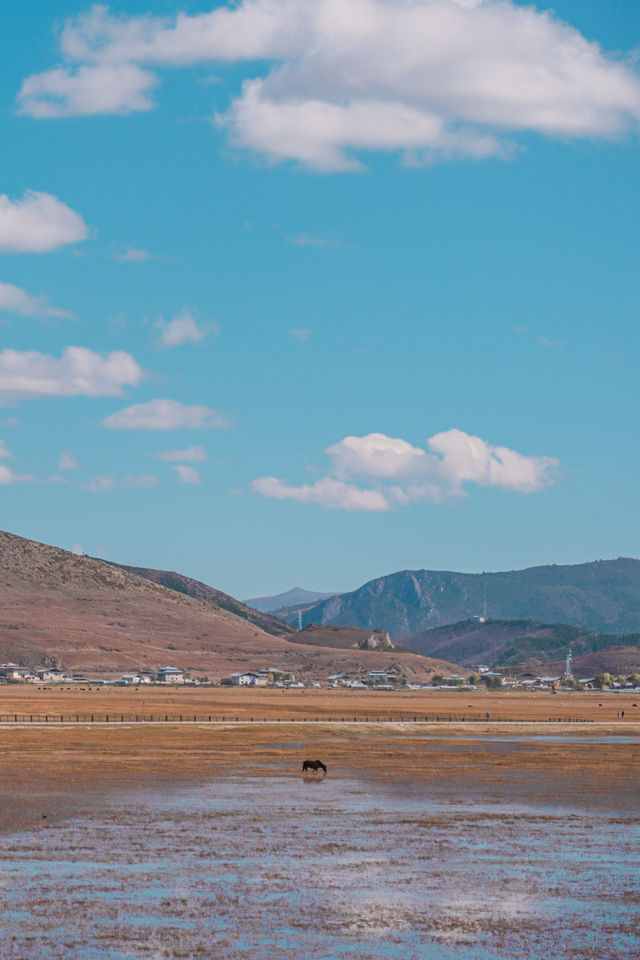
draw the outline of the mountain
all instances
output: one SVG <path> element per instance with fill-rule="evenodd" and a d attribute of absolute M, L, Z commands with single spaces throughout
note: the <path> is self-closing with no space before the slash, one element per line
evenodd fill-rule
<path fill-rule="evenodd" d="M 244 601 L 247 606 L 264 613 L 273 612 L 283 609 L 295 608 L 296 612 L 298 608 L 305 608 L 320 600 L 334 596 L 335 594 L 310 591 L 299 587 L 295 587 L 277 595 L 253 598 Z"/>
<path fill-rule="evenodd" d="M 640 632 L 640 560 L 622 558 L 569 566 L 548 565 L 508 572 L 473 574 L 419 570 L 398 572 L 369 582 L 353 592 L 338 595 L 316 603 L 302 614 L 303 626 L 310 623 L 329 624 L 387 630 L 394 639 L 469 619 L 486 610 L 493 620 L 532 620 L 541 623 L 563 623 L 575 625 L 585 630 L 616 634 Z M 286 615 L 288 620 L 296 620 L 295 615 Z"/>
<path fill-rule="evenodd" d="M 227 594 L 199 581 L 174 572 L 119 564 L 113 564 L 124 570 L 180 593 L 199 599 L 215 608 L 221 608 L 230 612 L 269 633 L 276 636 L 291 636 L 297 632 L 288 624 L 239 601 Z"/>
<path fill-rule="evenodd" d="M 117 676 L 126 670 L 157 667 L 169 664 L 217 679 L 235 670 L 261 669 L 273 666 L 305 676 L 325 676 L 338 672 L 365 672 L 400 666 L 408 677 L 422 680 L 451 666 L 412 653 L 356 649 L 342 650 L 289 642 L 286 638 L 266 632 L 256 620 L 257 614 L 227 595 L 180 575 L 146 569 L 144 577 L 129 569 L 0 531 L 0 659 L 33 669 L 48 665 L 96 676 Z M 287 630 L 271 618 L 264 617 L 263 625 Z M 168 578 L 171 588 L 155 581 Z"/>
<path fill-rule="evenodd" d="M 519 670 L 539 670 L 543 665 L 547 671 L 552 666 L 562 669 L 570 645 L 574 662 L 574 670 L 584 671 L 597 664 L 603 665 L 596 672 L 618 672 L 619 667 L 634 673 L 640 663 L 640 633 L 623 636 L 599 634 L 563 624 L 546 624 L 530 621 L 467 620 L 459 623 L 403 637 L 403 647 L 431 656 L 454 661 L 469 666 L 483 663 L 498 667 L 515 667 Z"/>

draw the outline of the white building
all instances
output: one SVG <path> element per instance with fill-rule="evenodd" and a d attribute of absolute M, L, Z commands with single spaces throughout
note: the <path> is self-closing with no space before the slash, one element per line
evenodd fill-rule
<path fill-rule="evenodd" d="M 236 686 L 266 686 L 269 681 L 269 676 L 262 673 L 246 672 L 236 672 L 231 674 L 232 684 Z"/>
<path fill-rule="evenodd" d="M 166 666 L 158 670 L 156 674 L 156 679 L 158 683 L 177 684 L 181 684 L 185 682 L 185 675 L 184 671 L 174 666 Z"/>

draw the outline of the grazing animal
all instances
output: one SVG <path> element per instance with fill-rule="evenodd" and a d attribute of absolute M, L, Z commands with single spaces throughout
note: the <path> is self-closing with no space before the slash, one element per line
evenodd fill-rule
<path fill-rule="evenodd" d="M 302 766 L 302 772 L 304 773 L 309 770 L 317 773 L 320 769 L 324 771 L 325 775 L 327 772 L 327 767 L 322 761 L 318 760 L 304 760 Z"/>

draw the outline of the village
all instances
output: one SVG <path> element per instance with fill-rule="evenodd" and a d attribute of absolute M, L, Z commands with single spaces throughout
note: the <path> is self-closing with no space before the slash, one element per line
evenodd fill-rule
<path fill-rule="evenodd" d="M 257 688 L 350 690 L 389 691 L 448 690 L 473 691 L 479 689 L 496 690 L 536 690 L 554 692 L 560 689 L 564 692 L 587 690 L 640 691 L 640 675 L 614 676 L 606 673 L 587 678 L 575 678 L 572 672 L 570 656 L 561 675 L 537 675 L 533 673 L 510 675 L 505 671 L 495 670 L 486 665 L 476 666 L 466 677 L 460 674 L 443 675 L 435 674 L 429 683 L 412 682 L 398 670 L 374 670 L 361 677 L 338 673 L 319 678 L 297 678 L 293 672 L 275 667 L 252 671 L 239 671 L 213 681 L 207 676 L 192 676 L 189 671 L 172 665 L 157 668 L 126 672 L 118 678 L 90 678 L 80 673 L 68 673 L 61 668 L 43 667 L 35 670 L 13 663 L 0 664 L 0 684 L 119 686 L 135 687 L 155 685 L 165 687 L 170 685 Z"/>

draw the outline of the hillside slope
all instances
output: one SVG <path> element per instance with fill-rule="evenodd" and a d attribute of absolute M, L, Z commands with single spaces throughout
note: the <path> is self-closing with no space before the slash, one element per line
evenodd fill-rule
<path fill-rule="evenodd" d="M 296 632 L 290 625 L 239 601 L 229 595 L 202 582 L 171 571 L 116 564 L 121 569 L 183 594 L 203 601 L 208 604 L 228 611 L 256 626 L 260 629 L 275 636 L 292 636 Z"/>
<path fill-rule="evenodd" d="M 347 651 L 289 643 L 286 639 L 264 632 L 255 624 L 208 599 L 201 599 L 143 578 L 121 567 L 0 531 L 0 659 L 32 668 L 49 665 L 97 676 L 116 676 L 125 670 L 173 664 L 198 674 L 220 677 L 234 670 L 259 669 L 274 666 L 304 675 L 384 669 L 401 662 L 407 676 L 424 679 L 441 669 L 440 663 L 414 654 L 358 650 Z"/>
<path fill-rule="evenodd" d="M 544 624 L 533 621 L 487 621 L 467 620 L 463 622 L 403 637 L 403 645 L 409 649 L 429 655 L 455 661 L 468 666 L 484 663 L 494 666 L 504 667 L 517 665 L 523 669 L 534 669 L 553 664 L 563 666 L 570 645 L 576 668 L 582 663 L 586 669 L 589 663 L 604 663 L 603 670 L 617 672 L 622 644 L 626 650 L 623 663 L 640 661 L 639 634 L 622 636 L 599 634 L 563 624 Z"/>
<path fill-rule="evenodd" d="M 531 620 L 543 623 L 565 623 L 601 633 L 621 634 L 640 632 L 640 560 L 621 558 L 569 566 L 543 566 L 509 572 L 474 574 L 420 570 L 399 572 L 371 581 L 355 591 L 333 597 L 315 604 L 302 614 L 303 626 L 311 622 L 388 630 L 395 640 L 436 627 L 466 620 L 487 610 L 490 618 L 502 620 Z"/>

